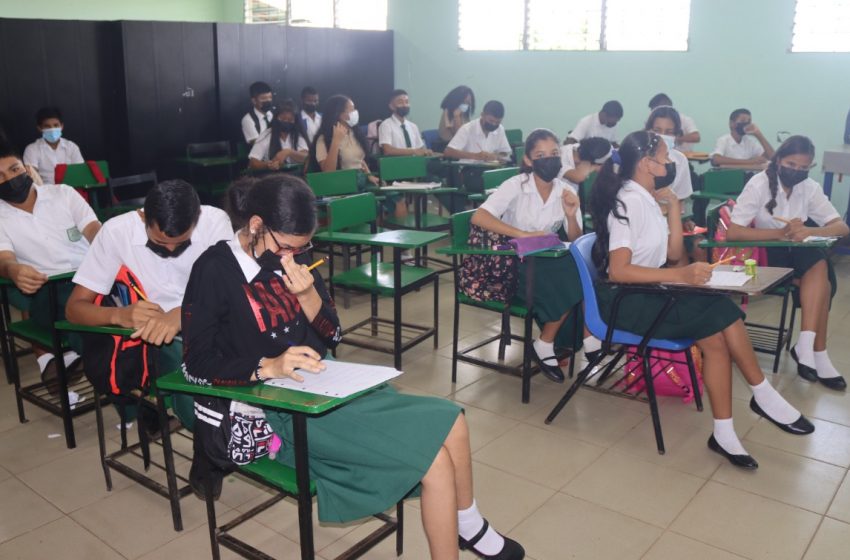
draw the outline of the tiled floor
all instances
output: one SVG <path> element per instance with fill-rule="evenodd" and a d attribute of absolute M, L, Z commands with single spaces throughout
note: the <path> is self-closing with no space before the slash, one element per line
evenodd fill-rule
<path fill-rule="evenodd" d="M 850 556 L 850 397 L 797 379 L 791 357 L 783 356 L 778 375 L 770 375 L 771 382 L 814 421 L 818 430 L 808 438 L 787 435 L 748 411 L 749 391 L 739 379 L 735 385 L 735 423 L 744 443 L 762 465 L 757 472 L 737 471 L 704 446 L 711 428 L 711 415 L 673 398 L 662 399 L 661 412 L 668 454 L 657 455 L 647 405 L 583 390 L 549 427 L 542 421 L 564 389 L 538 377 L 533 380 L 531 404 L 521 405 L 519 380 L 460 364 L 457 385 L 450 384 L 452 306 L 450 277 L 441 277 L 440 340 L 437 351 L 428 342 L 406 353 L 398 388 L 407 392 L 438 395 L 464 403 L 471 428 L 476 495 L 481 508 L 493 524 L 524 544 L 530 558 L 538 560 L 584 559 L 593 560 L 766 559 L 841 560 Z M 0 559 L 201 559 L 210 557 L 203 505 L 192 496 L 182 500 L 184 532 L 173 532 L 167 502 L 115 473 L 113 491 L 107 493 L 98 461 L 93 415 L 77 419 L 78 448 L 66 450 L 59 421 L 28 405 L 29 424 L 18 424 L 11 386 L 1 385 L 0 396 Z M 280 503 L 241 528 L 239 534 L 278 558 L 298 559 L 296 510 L 291 502 Z M 833 303 L 830 351 L 837 366 L 850 375 L 850 284 L 845 279 Z M 226 481 L 217 512 L 223 520 L 262 501 L 265 492 L 233 476 Z M 330 559 L 372 528 L 369 524 L 317 527 L 315 541 L 320 558 Z M 416 500 L 409 502 L 405 539 L 406 558 L 428 558 Z M 499 329 L 498 316 L 464 309 L 460 324 L 461 337 L 471 340 Z M 405 298 L 404 316 L 409 320 L 430 319 L 432 296 L 429 288 Z M 390 365 L 390 356 L 342 346 L 339 358 Z M 749 304 L 750 317 L 770 320 L 778 314 L 778 300 L 769 298 Z M 367 299 L 354 295 L 351 308 L 340 312 L 349 324 L 368 313 Z M 366 558 L 394 558 L 389 541 L 371 552 Z M 850 259 L 838 260 L 839 278 L 850 278 Z M 23 359 L 27 378 L 34 377 L 34 360 Z M 769 369 L 770 359 L 759 357 L 764 368 Z"/>

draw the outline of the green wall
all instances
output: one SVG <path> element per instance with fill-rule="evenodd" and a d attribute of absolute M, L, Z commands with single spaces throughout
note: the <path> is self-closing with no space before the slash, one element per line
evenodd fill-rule
<path fill-rule="evenodd" d="M 0 17 L 17 18 L 51 19 L 102 20 L 155 20 L 164 21 L 243 22 L 243 0 L 0 0 Z"/>
<path fill-rule="evenodd" d="M 526 134 L 535 127 L 549 127 L 562 138 L 581 116 L 598 110 L 606 99 L 621 100 L 626 112 L 619 126 L 621 136 L 644 125 L 649 97 L 661 90 L 671 95 L 676 107 L 696 120 L 702 135 L 701 149 L 712 150 L 716 137 L 727 132 L 728 114 L 737 107 L 750 107 L 755 121 L 773 143 L 779 130 L 810 135 L 818 148 L 818 161 L 824 148 L 842 144 L 845 118 L 850 107 L 850 54 L 811 54 L 789 53 L 795 0 L 691 0 L 690 50 L 677 53 L 647 52 L 468 52 L 457 49 L 457 0 L 389 0 L 389 28 L 395 32 L 395 73 L 397 85 L 411 92 L 412 118 L 422 129 L 437 128 L 440 101 L 447 91 L 458 84 L 467 84 L 475 91 L 479 109 L 486 100 L 496 98 L 505 103 L 507 128 L 521 127 Z M 836 206 L 844 212 L 850 180 L 837 184 Z M 664 29 L 646 29 L 647 33 L 663 33 Z"/>

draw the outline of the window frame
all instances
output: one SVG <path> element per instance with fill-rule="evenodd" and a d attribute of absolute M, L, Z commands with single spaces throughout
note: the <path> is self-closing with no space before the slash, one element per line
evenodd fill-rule
<path fill-rule="evenodd" d="M 791 54 L 796 54 L 809 55 L 814 54 L 823 55 L 828 54 L 847 55 L 850 51 L 850 46 L 849 44 L 846 50 L 794 50 L 794 41 L 797 34 L 797 12 L 801 0 L 794 0 L 794 10 L 792 16 L 790 42 L 787 52 Z M 848 43 L 850 43 L 850 32 L 848 32 Z"/>
<path fill-rule="evenodd" d="M 281 9 L 284 14 L 284 18 L 279 20 L 254 22 L 256 21 L 248 21 L 253 13 L 253 0 L 244 0 L 243 4 L 244 8 L 244 17 L 245 23 L 252 24 L 267 24 L 284 25 L 294 27 L 302 27 L 327 28 L 323 27 L 292 24 L 291 20 L 292 10 L 292 0 L 285 0 L 285 8 Z M 333 23 L 331 28 L 338 29 L 350 29 L 352 28 L 341 27 L 338 14 L 338 4 L 340 0 L 328 0 L 332 3 Z M 382 29 L 370 29 L 374 31 L 387 31 L 387 21 L 386 19 Z M 387 17 L 388 19 L 389 6 L 387 6 Z M 388 4 L 390 0 L 384 0 Z"/>

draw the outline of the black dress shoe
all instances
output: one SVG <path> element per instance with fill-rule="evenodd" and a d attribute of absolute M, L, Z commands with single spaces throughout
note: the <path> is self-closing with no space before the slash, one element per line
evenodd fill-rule
<path fill-rule="evenodd" d="M 792 423 L 786 424 L 781 423 L 772 418 L 759 406 L 754 397 L 751 397 L 750 404 L 751 410 L 760 416 L 768 420 L 785 432 L 796 435 L 805 435 L 814 432 L 815 427 L 806 417 L 801 414 L 799 418 Z"/>
<path fill-rule="evenodd" d="M 835 376 L 837 377 L 824 378 L 818 377 L 818 381 L 827 388 L 839 391 L 843 391 L 847 389 L 847 384 L 845 380 L 842 376 Z"/>
<path fill-rule="evenodd" d="M 733 455 L 724 450 L 712 435 L 709 439 L 707 444 L 710 449 L 726 458 L 733 465 L 740 468 L 750 470 L 754 470 L 758 468 L 758 463 L 751 455 Z"/>
<path fill-rule="evenodd" d="M 816 369 L 805 365 L 800 363 L 796 353 L 795 348 L 792 348 L 790 352 L 791 356 L 797 364 L 797 371 L 799 376 L 808 381 L 813 382 L 818 381 L 818 377 Z"/>
<path fill-rule="evenodd" d="M 480 558 L 487 560 L 522 560 L 525 556 L 524 548 L 517 542 L 502 535 L 504 539 L 504 545 L 501 551 L 494 555 L 487 555 L 478 551 L 475 546 L 486 533 L 489 527 L 489 522 L 485 519 L 482 529 L 472 538 L 468 541 L 459 536 L 459 548 L 462 550 L 470 550 Z"/>
<path fill-rule="evenodd" d="M 557 363 L 554 365 L 549 365 L 544 362 L 544 359 L 556 358 L 553 356 L 542 358 L 538 355 L 532 343 L 531 350 L 532 357 L 542 373 L 550 380 L 559 383 L 563 383 L 565 379 L 564 375 Z"/>

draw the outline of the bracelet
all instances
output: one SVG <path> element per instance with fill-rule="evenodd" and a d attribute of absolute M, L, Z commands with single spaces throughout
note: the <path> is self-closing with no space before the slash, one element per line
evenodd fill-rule
<path fill-rule="evenodd" d="M 266 381 L 266 378 L 262 377 L 260 373 L 265 357 L 261 357 L 255 369 L 254 374 L 257 380 L 257 381 L 262 382 Z"/>

